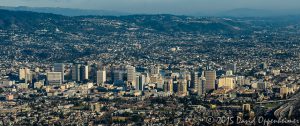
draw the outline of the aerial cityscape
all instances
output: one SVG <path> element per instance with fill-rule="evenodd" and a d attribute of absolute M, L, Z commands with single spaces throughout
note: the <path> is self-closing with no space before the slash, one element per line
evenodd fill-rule
<path fill-rule="evenodd" d="M 256 16 L 248 15 L 250 10 L 244 13 L 240 9 L 236 9 L 241 17 L 236 14 L 228 15 L 190 15 L 148 13 L 143 14 L 128 12 L 85 10 L 48 7 L 11 7 L 7 1 L 7 6 L 0 6 L 0 126 L 21 125 L 21 126 L 60 125 L 104 126 L 111 125 L 158 125 L 179 126 L 242 125 L 276 125 L 296 126 L 300 124 L 300 14 L 287 14 Z"/>

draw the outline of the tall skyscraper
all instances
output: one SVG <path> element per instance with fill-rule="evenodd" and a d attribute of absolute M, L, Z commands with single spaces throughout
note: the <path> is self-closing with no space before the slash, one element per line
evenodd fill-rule
<path fill-rule="evenodd" d="M 72 67 L 72 72 L 71 70 L 72 74 L 72 80 L 75 81 L 80 81 L 80 69 L 81 65 L 80 64 L 76 64 L 75 66 L 75 63 Z"/>
<path fill-rule="evenodd" d="M 157 88 L 163 89 L 164 87 L 164 78 L 163 77 L 159 75 L 156 80 L 157 86 Z"/>
<path fill-rule="evenodd" d="M 64 77 L 65 65 L 62 63 L 54 63 L 54 72 L 61 72 L 62 83 L 63 81 L 64 83 Z"/>
<path fill-rule="evenodd" d="M 104 84 L 106 81 L 106 71 L 104 70 L 100 70 L 98 71 L 97 72 L 97 84 Z"/>
<path fill-rule="evenodd" d="M 29 70 L 28 72 L 27 70 L 25 78 L 25 83 L 30 83 L 31 85 L 32 81 L 32 74 Z"/>
<path fill-rule="evenodd" d="M 167 92 L 173 93 L 173 79 L 170 77 L 166 77 L 164 80 L 164 91 Z"/>
<path fill-rule="evenodd" d="M 205 87 L 206 91 L 213 90 L 215 89 L 216 85 L 216 71 L 204 71 L 204 76 L 206 79 L 205 83 Z"/>
<path fill-rule="evenodd" d="M 113 82 L 120 81 L 125 81 L 123 80 L 124 76 L 124 71 L 119 70 L 115 70 L 113 73 Z"/>
<path fill-rule="evenodd" d="M 187 94 L 187 82 L 186 78 L 182 77 L 180 77 L 178 81 L 178 94 L 182 96 L 186 96 Z"/>
<path fill-rule="evenodd" d="M 25 69 L 27 68 L 20 68 L 19 71 L 19 80 L 24 80 L 26 75 L 26 70 Z"/>
<path fill-rule="evenodd" d="M 89 66 L 87 65 L 82 65 L 80 68 L 80 79 L 81 81 L 86 80 L 90 79 L 89 78 Z"/>
<path fill-rule="evenodd" d="M 133 86 L 136 85 L 136 72 L 135 67 L 131 66 L 128 66 L 127 69 L 127 79 L 128 83 L 132 84 Z"/>
<path fill-rule="evenodd" d="M 191 72 L 191 83 L 190 88 L 196 89 L 197 91 L 198 81 L 198 72 Z"/>
<path fill-rule="evenodd" d="M 30 69 L 29 69 L 25 67 L 26 68 L 20 68 L 19 71 L 19 80 L 25 80 L 26 78 L 26 76 L 30 74 Z"/>
<path fill-rule="evenodd" d="M 235 75 L 237 72 L 237 63 L 233 63 L 233 70 L 232 70 Z"/>
<path fill-rule="evenodd" d="M 135 89 L 138 90 L 143 91 L 144 90 L 145 80 L 146 82 L 145 77 L 145 75 L 139 74 L 141 75 L 137 75 L 136 78 L 136 82 Z"/>
<path fill-rule="evenodd" d="M 204 94 L 206 92 L 205 87 L 206 80 L 205 77 L 201 76 L 203 77 L 199 77 L 198 85 L 197 88 L 198 88 L 197 91 L 199 96 Z"/>
<path fill-rule="evenodd" d="M 135 89 L 135 90 L 139 90 L 139 80 L 140 78 L 138 74 L 136 77 L 136 83 L 137 84 L 133 85 Z"/>
<path fill-rule="evenodd" d="M 96 82 L 97 78 L 97 70 L 98 72 L 97 64 L 93 63 L 95 64 L 89 65 L 89 79 L 94 81 L 95 80 Z"/>
<path fill-rule="evenodd" d="M 61 72 L 48 72 L 47 75 L 47 80 L 49 85 L 61 85 L 62 83 L 62 79 Z"/>

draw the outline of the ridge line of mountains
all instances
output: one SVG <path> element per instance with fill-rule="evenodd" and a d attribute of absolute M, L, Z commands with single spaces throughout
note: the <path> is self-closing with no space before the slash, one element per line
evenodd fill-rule
<path fill-rule="evenodd" d="M 102 34 L 116 32 L 122 32 L 126 31 L 137 32 L 153 32 L 162 33 L 185 32 L 212 33 L 239 32 L 246 24 L 231 20 L 220 18 L 200 18 L 185 16 L 180 16 L 164 14 L 152 15 L 137 15 L 115 16 L 76 16 L 72 17 L 48 13 L 41 13 L 26 11 L 21 11 L 1 10 L 0 8 L 0 29 L 9 30 L 13 29 L 17 30 L 21 30 L 25 32 L 34 32 L 38 30 L 44 29 L 52 31 L 59 29 L 66 32 L 82 32 L 96 34 Z"/>
<path fill-rule="evenodd" d="M 160 45 L 174 45 L 178 44 L 182 41 L 193 43 L 192 45 L 199 43 L 205 43 L 212 47 L 219 42 L 219 37 L 232 38 L 236 43 L 235 38 L 246 39 L 250 40 L 257 35 L 265 36 L 265 41 L 277 38 L 269 38 L 268 35 L 276 34 L 280 35 L 286 32 L 299 33 L 300 25 L 300 16 L 266 17 L 239 18 L 229 17 L 201 17 L 183 16 L 163 14 L 149 15 L 134 15 L 112 16 L 66 16 L 48 13 L 41 13 L 26 11 L 20 11 L 4 10 L 0 9 L 0 45 L 2 50 L 2 54 L 6 54 L 11 58 L 18 56 L 22 59 L 36 60 L 36 57 L 50 61 L 62 61 L 79 58 L 93 54 L 99 54 L 108 51 L 117 51 L 110 48 L 114 46 L 121 46 L 126 45 L 131 47 L 133 43 L 142 43 L 147 46 L 159 42 Z M 107 50 L 102 50 L 100 46 L 105 46 Z M 146 56 L 145 51 L 140 54 Z M 252 44 L 243 43 L 247 46 Z M 10 54 L 12 48 L 14 53 Z M 228 40 L 223 38 L 224 42 Z M 129 55 L 135 55 L 130 52 Z"/>
<path fill-rule="evenodd" d="M 265 17 L 243 18 L 229 17 L 231 18 L 213 17 L 202 17 L 182 16 L 165 14 L 147 15 L 130 15 L 108 16 L 68 16 L 46 13 L 26 11 L 6 10 L 0 9 L 0 30 L 13 30 L 11 29 L 20 30 L 26 32 L 34 32 L 38 30 L 42 30 L 55 31 L 59 29 L 65 32 L 78 33 L 85 33 L 98 35 L 116 32 L 123 32 L 127 31 L 132 32 L 146 32 L 165 33 L 170 34 L 183 32 L 207 34 L 235 34 L 251 32 L 257 28 L 272 27 L 298 27 L 300 23 L 300 16 Z"/>
<path fill-rule="evenodd" d="M 103 10 L 83 9 L 68 8 L 54 7 L 35 7 L 19 6 L 15 7 L 5 6 L 0 6 L 0 9 L 18 11 L 27 11 L 43 13 L 49 13 L 67 16 L 86 16 L 90 15 L 99 16 L 119 16 L 130 15 L 143 14 L 141 13 L 132 13 L 115 11 L 107 10 Z M 227 11 L 211 12 L 202 12 L 188 13 L 183 15 L 199 17 L 205 16 L 224 17 L 272 17 L 281 16 L 296 15 L 300 15 L 300 9 L 280 10 L 275 11 L 260 9 L 240 8 L 235 8 L 237 9 L 225 10 Z"/>

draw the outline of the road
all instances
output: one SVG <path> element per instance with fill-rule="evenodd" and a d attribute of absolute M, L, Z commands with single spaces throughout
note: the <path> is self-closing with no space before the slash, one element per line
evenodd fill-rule
<path fill-rule="evenodd" d="M 290 98 L 291 99 L 295 99 L 293 100 L 286 101 L 288 102 L 284 104 L 280 107 L 274 112 L 274 116 L 278 119 L 282 119 L 287 118 L 288 120 L 291 116 L 293 112 L 293 110 L 295 110 L 296 105 L 299 103 L 300 99 L 300 94 L 298 91 L 298 93 Z M 296 124 L 294 125 L 298 125 L 300 124 Z"/>

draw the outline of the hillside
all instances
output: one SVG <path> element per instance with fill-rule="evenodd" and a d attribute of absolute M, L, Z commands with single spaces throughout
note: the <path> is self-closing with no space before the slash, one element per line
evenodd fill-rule
<path fill-rule="evenodd" d="M 6 10 L 19 11 L 27 11 L 43 13 L 49 13 L 61 15 L 68 16 L 85 16 L 90 15 L 105 16 L 109 15 L 113 16 L 128 15 L 128 13 L 118 12 L 114 11 L 102 10 L 91 10 L 79 9 L 67 8 L 63 8 L 55 7 L 57 8 L 51 7 L 28 7 L 24 6 L 14 7 L 0 6 L 0 9 Z"/>
<path fill-rule="evenodd" d="M 82 60 L 82 58 L 86 58 L 107 59 L 107 62 L 115 61 L 122 62 L 126 59 L 128 55 L 140 58 L 158 60 L 161 62 L 168 62 L 161 59 L 174 59 L 167 50 L 172 47 L 181 47 L 186 49 L 181 52 L 181 56 L 189 56 L 184 52 L 191 52 L 197 54 L 210 53 L 215 54 L 215 52 L 223 53 L 221 49 L 230 50 L 238 48 L 252 48 L 254 42 L 263 42 L 270 43 L 271 40 L 282 42 L 294 42 L 285 40 L 286 38 L 277 39 L 278 36 L 286 36 L 290 34 L 290 37 L 297 36 L 289 33 L 297 33 L 299 30 L 299 17 L 296 16 L 264 18 L 227 18 L 207 17 L 199 18 L 186 16 L 166 15 L 138 15 L 116 16 L 80 16 L 72 17 L 53 14 L 22 11 L 16 11 L 0 10 L 0 54 L 3 59 L 17 59 L 21 61 L 27 60 L 34 61 L 48 61 L 50 62 Z M 233 51 L 224 55 L 228 56 L 237 55 Z M 235 48 L 224 48 L 227 46 Z M 269 47 L 273 44 L 267 44 Z"/>
<path fill-rule="evenodd" d="M 38 29 L 42 29 L 53 30 L 57 28 L 70 32 L 74 32 L 85 31 L 85 29 L 89 29 L 89 32 L 99 33 L 108 32 L 118 32 L 126 30 L 131 30 L 159 32 L 169 33 L 178 32 L 184 32 L 215 33 L 225 33 L 240 32 L 246 25 L 239 23 L 232 20 L 227 20 L 220 18 L 197 18 L 184 16 L 164 15 L 142 15 L 116 16 L 92 16 L 70 17 L 52 14 L 30 12 L 24 11 L 16 11 L 0 10 L 0 28 L 3 29 L 21 29 L 25 31 L 33 31 Z"/>

